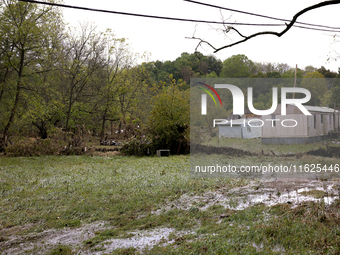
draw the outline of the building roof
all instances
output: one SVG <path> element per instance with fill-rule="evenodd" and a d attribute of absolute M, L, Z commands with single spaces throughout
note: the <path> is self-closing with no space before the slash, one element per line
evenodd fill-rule
<path fill-rule="evenodd" d="M 334 112 L 334 109 L 326 107 L 317 106 L 313 106 L 303 105 L 307 110 L 311 112 L 328 113 L 337 113 L 340 111 L 336 110 Z M 286 107 L 286 113 L 289 114 L 303 114 L 299 108 L 294 105 L 296 104 L 287 104 Z M 276 110 L 271 114 L 276 115 L 281 115 L 281 104 L 278 104 Z"/>
<path fill-rule="evenodd" d="M 305 104 L 305 108 L 309 111 L 317 112 L 330 113 L 335 113 L 333 112 L 337 113 L 340 111 L 336 110 L 335 110 L 331 108 L 326 107 L 314 106 L 306 106 Z"/>

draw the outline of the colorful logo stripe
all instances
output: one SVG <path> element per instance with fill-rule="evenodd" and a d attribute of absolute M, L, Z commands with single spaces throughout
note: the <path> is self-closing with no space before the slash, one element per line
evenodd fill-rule
<path fill-rule="evenodd" d="M 211 90 L 212 90 L 219 100 L 219 101 L 222 107 L 222 102 L 220 97 L 216 90 L 214 88 L 207 84 L 200 82 L 198 82 L 198 83 L 203 85 L 210 89 Z M 201 89 L 208 93 L 211 97 L 215 103 L 215 105 L 217 105 L 215 100 L 211 93 L 207 90 L 202 88 L 199 89 Z"/>
<path fill-rule="evenodd" d="M 217 105 L 216 101 L 212 94 L 207 90 L 203 88 L 199 87 L 198 88 L 204 91 L 208 94 L 210 95 L 213 100 L 215 104 L 216 105 Z"/>

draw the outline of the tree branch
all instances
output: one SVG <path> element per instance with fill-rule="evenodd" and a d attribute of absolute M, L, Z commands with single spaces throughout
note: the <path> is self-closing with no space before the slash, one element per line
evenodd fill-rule
<path fill-rule="evenodd" d="M 219 51 L 245 42 L 249 40 L 258 36 L 267 35 L 273 35 L 279 37 L 280 37 L 290 30 L 300 16 L 309 11 L 320 8 L 325 6 L 339 4 L 340 0 L 331 0 L 329 1 L 325 1 L 308 7 L 302 10 L 295 14 L 289 24 L 286 23 L 286 27 L 283 31 L 279 32 L 269 31 L 258 32 L 248 36 L 245 36 L 238 31 L 238 30 L 233 27 L 229 26 L 227 31 L 226 29 L 225 33 L 229 32 L 229 30 L 233 30 L 239 34 L 244 39 L 237 41 L 237 42 L 226 45 L 219 48 L 214 47 L 212 44 L 206 41 L 199 38 L 193 37 L 187 39 L 195 39 L 200 40 L 199 44 L 197 45 L 196 49 L 203 43 L 207 44 L 212 48 L 214 49 L 214 53 L 218 52 Z"/>

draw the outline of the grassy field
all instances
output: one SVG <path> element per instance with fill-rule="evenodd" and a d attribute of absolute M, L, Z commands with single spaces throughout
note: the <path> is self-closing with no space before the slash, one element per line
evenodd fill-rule
<path fill-rule="evenodd" d="M 248 192 L 256 192 L 264 188 L 264 180 L 236 179 L 192 179 L 189 174 L 189 156 L 172 156 L 167 158 L 115 156 L 111 157 L 101 156 L 55 156 L 33 157 L 0 157 L 0 254 L 7 254 L 201 254 L 340 254 L 340 245 L 339 204 L 336 196 L 311 190 L 301 192 L 301 196 L 315 194 L 315 200 L 279 203 L 269 206 L 259 201 L 240 209 L 232 209 L 241 203 L 238 188 Z M 286 191 L 275 187 L 269 197 L 279 197 Z M 309 156 L 302 159 L 306 162 L 324 160 L 324 158 Z M 245 162 L 251 162 L 260 159 L 257 157 L 244 157 Z M 331 196 L 333 203 L 326 203 L 325 196 Z M 334 163 L 340 159 L 327 159 Z M 243 202 L 248 198 L 244 195 Z"/>

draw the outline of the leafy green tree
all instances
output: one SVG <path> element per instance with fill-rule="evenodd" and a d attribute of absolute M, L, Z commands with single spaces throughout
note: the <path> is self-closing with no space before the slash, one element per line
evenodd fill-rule
<path fill-rule="evenodd" d="M 205 76 L 208 78 L 218 78 L 218 76 L 215 71 L 213 71 L 211 72 Z"/>
<path fill-rule="evenodd" d="M 118 86 L 117 97 L 119 116 L 120 116 L 119 123 L 119 130 L 124 130 L 125 135 L 126 139 L 129 133 L 134 133 L 134 129 L 136 129 L 141 120 L 135 115 L 141 112 L 136 108 L 138 105 L 138 97 L 140 94 L 139 92 L 144 89 L 146 85 L 144 81 L 145 74 L 143 69 L 137 66 L 132 68 L 124 70 L 118 81 Z"/>
<path fill-rule="evenodd" d="M 305 67 L 305 73 L 304 71 L 305 74 L 304 75 L 308 73 L 312 73 L 318 70 L 317 69 L 317 68 L 314 67 L 310 65 Z"/>
<path fill-rule="evenodd" d="M 56 98 L 52 97 L 47 100 L 40 95 L 36 93 L 30 96 L 30 100 L 28 101 L 27 106 L 28 110 L 22 115 L 22 123 L 32 124 L 39 130 L 39 134 L 42 139 L 47 139 L 50 132 L 54 132 L 57 124 L 61 119 L 65 117 L 63 110 L 62 112 L 64 106 L 61 101 Z M 51 93 L 50 95 L 56 96 Z"/>
<path fill-rule="evenodd" d="M 171 61 L 165 61 L 163 65 L 162 64 L 162 69 L 160 69 L 168 74 L 175 74 L 176 70 L 173 62 Z"/>
<path fill-rule="evenodd" d="M 326 80 L 322 74 L 316 71 L 316 72 L 311 73 L 307 73 L 303 78 L 301 82 L 300 86 L 307 89 L 311 92 L 311 100 L 307 103 L 315 106 L 319 106 L 322 98 L 327 91 L 327 87 Z"/>
<path fill-rule="evenodd" d="M 333 79 L 330 81 L 332 82 L 331 87 L 324 95 L 321 101 L 323 106 L 324 105 L 332 108 L 335 106 L 338 110 L 340 107 L 340 69 L 339 67 L 337 76 Z"/>
<path fill-rule="evenodd" d="M 279 72 L 275 71 L 271 72 L 268 72 L 266 75 L 267 78 L 281 78 L 281 74 Z"/>
<path fill-rule="evenodd" d="M 286 71 L 287 71 L 292 68 L 287 64 L 285 63 L 278 63 L 276 66 L 275 71 L 279 72 L 281 75 Z"/>
<path fill-rule="evenodd" d="M 222 70 L 223 66 L 223 64 L 221 60 L 217 59 L 213 56 L 208 56 L 203 58 L 203 61 L 206 61 L 208 64 L 208 72 L 209 74 L 213 72 L 216 73 L 217 76 L 219 76 Z"/>
<path fill-rule="evenodd" d="M 153 142 L 157 149 L 169 148 L 172 153 L 177 153 L 180 146 L 184 141 L 188 140 L 188 136 L 190 117 L 190 99 L 189 90 L 181 91 L 176 84 L 175 80 L 173 80 L 171 85 L 164 88 L 161 93 L 155 96 L 152 110 L 150 114 L 148 128 L 152 138 Z"/>
<path fill-rule="evenodd" d="M 250 77 L 253 73 L 254 75 L 255 67 L 254 63 L 250 60 L 249 60 L 247 56 L 239 54 L 240 55 L 234 55 L 223 62 L 223 67 L 221 73 L 221 77 L 236 78 L 243 78 Z"/>
<path fill-rule="evenodd" d="M 173 72 L 174 77 L 176 80 L 183 79 L 186 83 L 190 83 L 190 78 L 196 77 L 199 74 L 195 74 L 200 71 L 198 71 L 200 62 L 197 56 L 196 56 L 185 52 L 181 54 L 181 57 L 177 58 L 174 62 L 174 66 L 176 70 L 174 74 Z"/>
<path fill-rule="evenodd" d="M 105 59 L 102 67 L 95 73 L 94 83 L 99 85 L 93 86 L 92 94 L 98 95 L 92 101 L 93 106 L 91 107 L 96 114 L 95 115 L 94 119 L 101 123 L 100 130 L 100 136 L 103 140 L 107 121 L 111 121 L 111 127 L 113 122 L 120 120 L 119 111 L 118 99 L 120 87 L 122 86 L 119 81 L 125 70 L 130 69 L 134 62 L 134 56 L 130 53 L 129 46 L 124 38 L 116 38 L 111 30 L 107 30 L 103 39 L 105 45 L 103 54 Z"/>
<path fill-rule="evenodd" d="M 254 63 L 256 68 L 256 72 L 259 73 L 265 73 L 277 71 L 274 64 L 272 63 L 262 63 L 256 62 L 258 63 Z"/>
<path fill-rule="evenodd" d="M 327 69 L 323 66 L 320 67 L 322 68 L 317 69 L 318 72 L 322 74 L 325 78 L 335 78 L 337 75 L 337 73 L 333 72 L 328 69 Z"/>
<path fill-rule="evenodd" d="M 292 68 L 287 64 L 283 63 L 279 63 L 275 64 L 276 63 L 261 63 L 257 62 L 256 64 L 255 62 L 255 69 L 257 74 L 256 77 L 261 77 L 261 74 L 275 73 L 279 73 L 281 75 L 285 72 Z M 267 77 L 269 77 L 268 74 Z"/>
<path fill-rule="evenodd" d="M 4 0 L 1 11 L 0 34 L 0 38 L 2 38 L 1 49 L 1 54 L 4 58 L 1 65 L 5 68 L 0 89 L 2 99 L 7 88 L 8 93 L 7 97 L 8 110 L 0 117 L 5 120 L 3 130 L 3 137 L 5 140 L 12 126 L 16 121 L 16 117 L 18 113 L 20 105 L 27 90 L 31 90 L 32 82 L 32 76 L 39 73 L 49 71 L 43 69 L 44 63 L 48 59 L 47 56 L 49 51 L 54 48 L 57 41 L 56 38 L 61 28 L 61 21 L 60 14 L 57 9 L 51 7 L 29 3 L 19 2 L 12 0 Z M 7 79 L 12 72 L 11 82 Z"/>
<path fill-rule="evenodd" d="M 284 72 L 281 76 L 283 78 L 294 78 L 295 76 L 295 68 L 292 68 Z M 296 71 L 297 75 L 296 74 L 297 78 L 302 78 L 303 76 L 303 71 L 301 69 L 297 68 L 297 73 Z"/>

